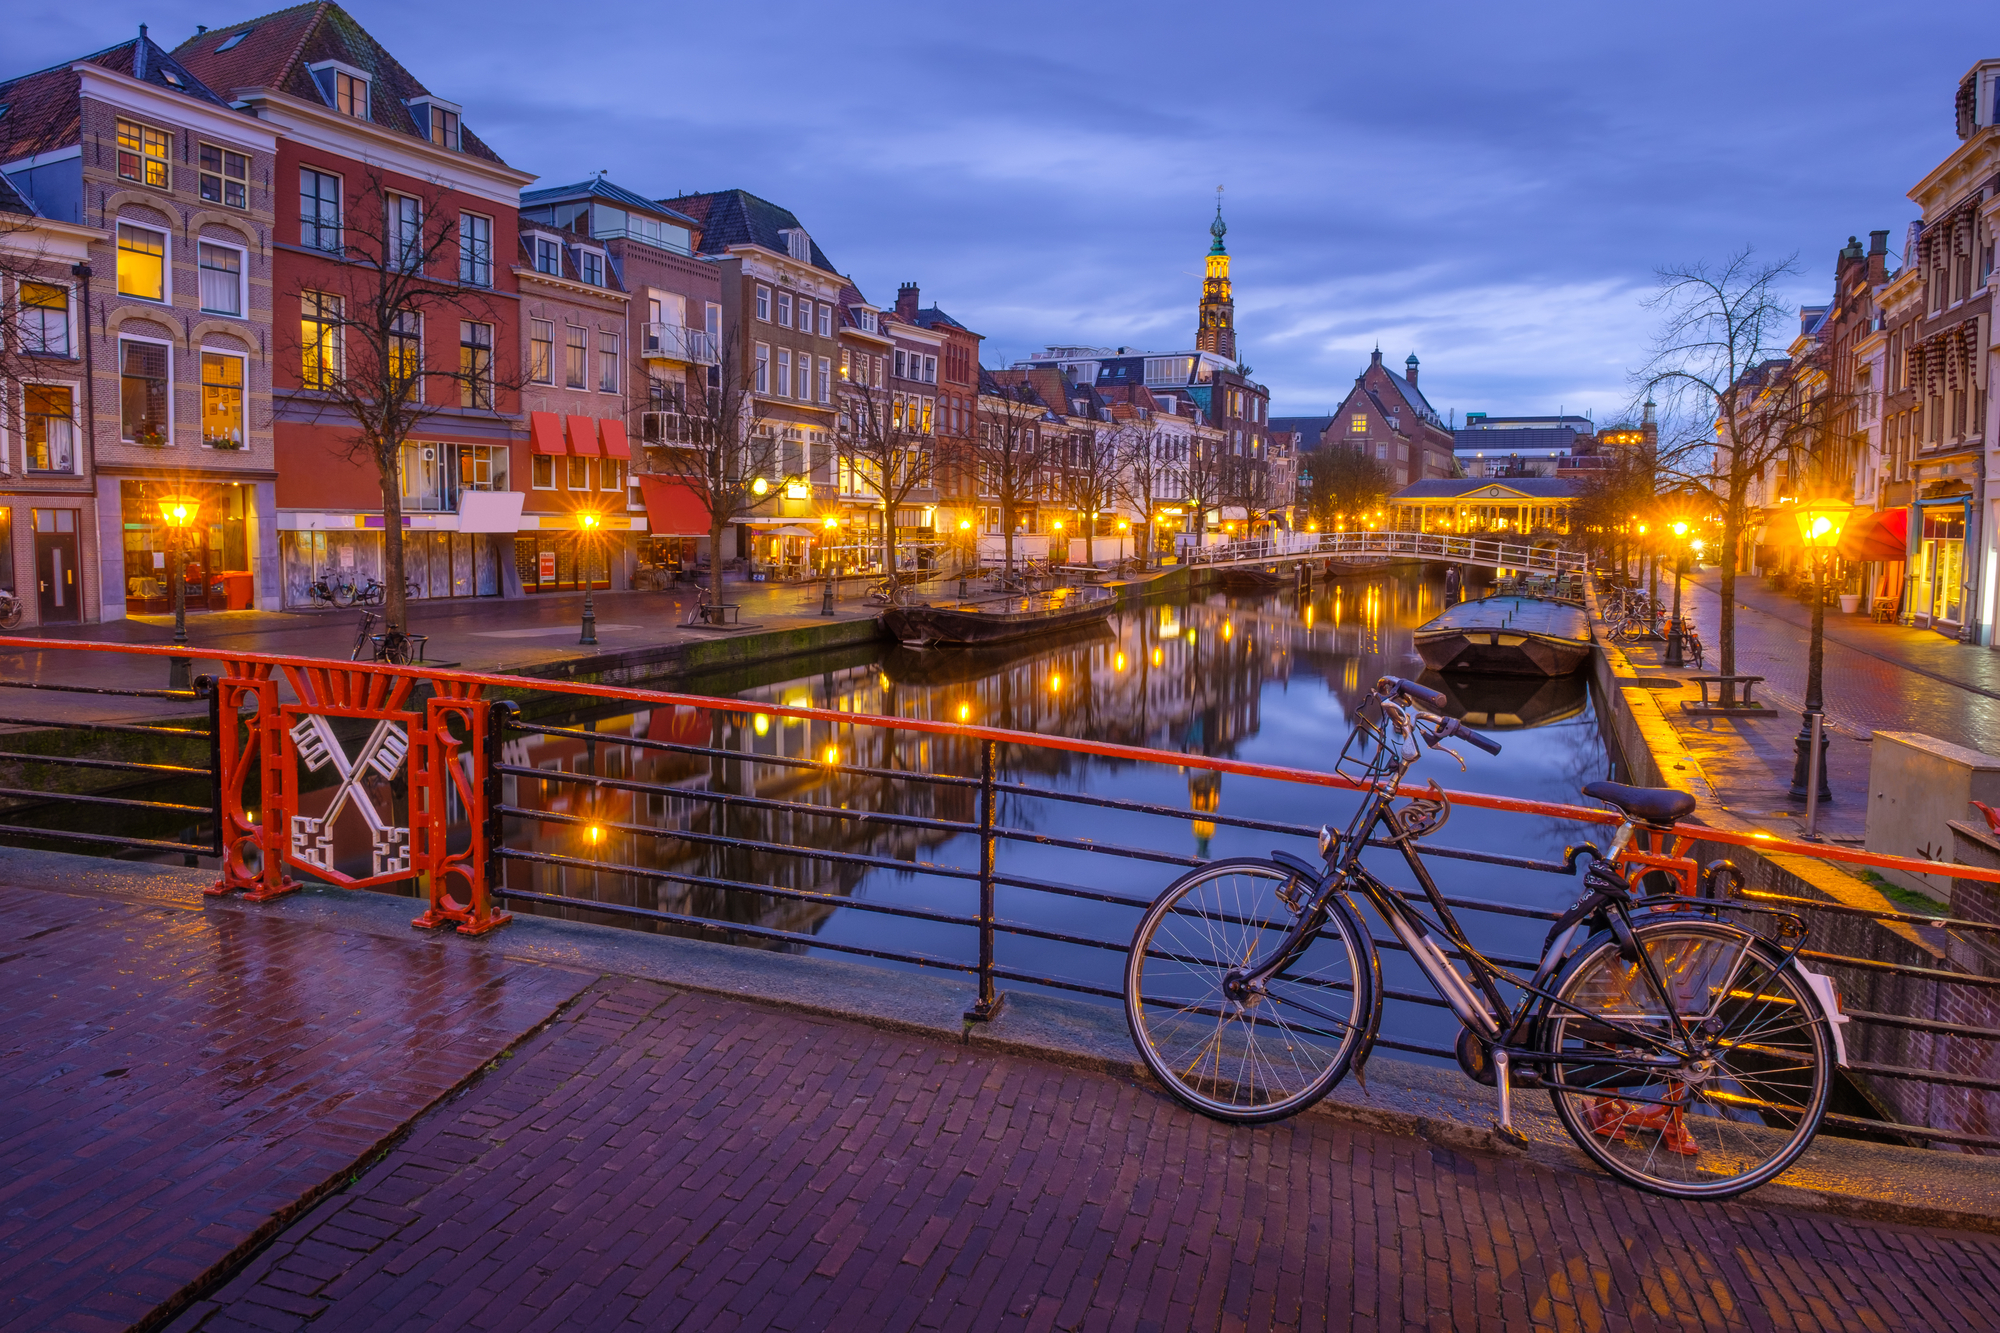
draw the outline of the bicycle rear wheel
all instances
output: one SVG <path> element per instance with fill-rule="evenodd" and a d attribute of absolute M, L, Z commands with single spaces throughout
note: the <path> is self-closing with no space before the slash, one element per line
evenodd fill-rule
<path fill-rule="evenodd" d="M 0 628 L 13 629 L 19 625 L 24 615 L 24 604 L 20 599 L 10 597 L 0 604 Z"/>
<path fill-rule="evenodd" d="M 1627 961 L 1609 935 L 1583 948 L 1553 990 L 1573 1010 L 1552 1006 L 1544 1025 L 1545 1075 L 1558 1116 L 1581 1148 L 1611 1173 L 1648 1191 L 1682 1198 L 1723 1198 L 1742 1193 L 1777 1176 L 1810 1145 L 1827 1107 L 1833 1064 L 1826 1021 L 1795 969 L 1779 967 L 1778 955 L 1759 937 L 1725 923 L 1676 919 L 1636 925 L 1633 934 L 1652 960 L 1695 1043 L 1672 1068 L 1640 1068 L 1602 1063 L 1609 1058 L 1668 1054 L 1673 1041 L 1666 1006 L 1636 961 Z M 1620 1033 L 1599 1017 L 1659 1039 L 1659 1046 Z"/>
<path fill-rule="evenodd" d="M 1252 994 L 1235 985 L 1235 973 L 1270 956 L 1297 919 L 1292 905 L 1307 889 L 1292 872 L 1274 863 L 1251 859 L 1214 861 L 1173 883 L 1150 907 L 1136 930 L 1126 969 L 1125 1002 L 1128 1023 L 1141 1058 L 1177 1100 L 1204 1114 L 1235 1123 L 1261 1123 L 1293 1114 L 1323 1097 L 1344 1075 L 1374 1014 L 1373 974 L 1362 929 L 1345 900 L 1336 896 L 1319 931 L 1285 968 Z"/>

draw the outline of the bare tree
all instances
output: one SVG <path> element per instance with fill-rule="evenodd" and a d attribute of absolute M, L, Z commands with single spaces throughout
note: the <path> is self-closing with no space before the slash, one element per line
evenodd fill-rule
<path fill-rule="evenodd" d="M 1331 531 L 1337 518 L 1370 510 L 1380 504 L 1391 492 L 1395 482 L 1388 467 L 1357 447 L 1332 442 L 1301 455 L 1308 515 L 1324 529 Z"/>
<path fill-rule="evenodd" d="M 1735 585 L 1751 489 L 1775 461 L 1800 449 L 1810 383 L 1784 355 L 1794 336 L 1796 312 L 1781 300 L 1778 284 L 1797 272 L 1795 257 L 1762 263 L 1748 246 L 1717 267 L 1702 262 L 1657 270 L 1658 289 L 1644 304 L 1662 315 L 1648 362 L 1632 376 L 1642 395 L 1659 398 L 1672 434 L 1657 458 L 1662 475 L 1697 488 L 1713 502 L 1723 521 L 1718 659 L 1720 674 L 1735 673 Z"/>
<path fill-rule="evenodd" d="M 1192 509 L 1198 541 L 1205 537 L 1209 512 L 1223 504 L 1225 491 L 1220 441 L 1192 435 L 1189 442 L 1189 457 L 1182 471 L 1186 501 Z"/>
<path fill-rule="evenodd" d="M 498 301 L 482 288 L 500 258 L 461 241 L 459 217 L 438 186 L 392 190 L 379 170 L 350 178 L 344 213 L 304 223 L 305 243 L 339 260 L 296 291 L 302 315 L 282 338 L 300 365 L 302 391 L 296 398 L 314 422 L 327 422 L 347 432 L 346 458 L 374 468 L 383 502 L 387 630 L 398 634 L 407 630 L 407 589 L 402 517 L 404 449 L 428 422 L 454 409 L 497 411 L 497 398 L 520 388 L 513 348 L 496 346 Z M 457 355 L 425 354 L 440 341 Z"/>
<path fill-rule="evenodd" d="M 653 409 L 669 414 L 660 445 L 648 449 L 650 469 L 685 484 L 703 508 L 709 522 L 711 603 L 723 602 L 723 540 L 734 520 L 762 504 L 782 461 L 780 439 L 754 415 L 754 397 L 742 387 L 743 338 L 739 329 L 707 384 L 685 387 L 654 381 L 663 395 Z"/>
<path fill-rule="evenodd" d="M 906 402 L 857 378 L 843 383 L 843 424 L 834 437 L 838 456 L 859 484 L 880 501 L 883 513 L 883 564 L 892 606 L 900 601 L 895 515 L 912 491 L 931 483 L 935 448 L 928 421 L 919 420 L 920 404 L 914 400 Z"/>
<path fill-rule="evenodd" d="M 1016 514 L 1037 503 L 1046 484 L 1046 473 L 1062 440 L 1061 433 L 1043 428 L 1048 411 L 1023 376 L 1013 372 L 983 372 L 974 429 L 968 445 L 978 495 L 995 499 L 1001 512 L 1005 571 L 1012 573 Z"/>
<path fill-rule="evenodd" d="M 1061 480 L 1066 504 L 1077 513 L 1086 545 L 1086 564 L 1094 564 L 1094 542 L 1100 515 L 1113 509 L 1118 494 L 1119 452 L 1116 431 L 1093 422 L 1087 430 L 1070 430 L 1065 444 Z"/>
<path fill-rule="evenodd" d="M 39 228 L 36 218 L 18 203 L 9 186 L 0 180 L 0 436 L 18 439 L 26 435 L 31 415 L 27 399 L 32 387 L 49 376 L 49 357 L 80 357 L 80 349 L 72 344 L 72 327 L 80 334 L 87 325 L 88 313 L 79 311 L 73 322 L 71 307 L 77 299 L 70 296 L 64 279 L 70 272 L 70 263 L 50 253 L 48 235 Z M 83 417 L 84 404 L 72 404 L 73 420 Z M 53 423 L 43 429 L 70 429 L 69 425 Z"/>
<path fill-rule="evenodd" d="M 1140 568 L 1150 568 L 1155 548 L 1155 516 L 1158 504 L 1167 499 L 1181 499 L 1184 493 L 1178 463 L 1170 454 L 1171 446 L 1160 429 L 1154 413 L 1140 406 L 1128 407 L 1129 415 L 1122 415 L 1113 439 L 1114 470 L 1120 495 L 1143 516 L 1144 533 Z"/>

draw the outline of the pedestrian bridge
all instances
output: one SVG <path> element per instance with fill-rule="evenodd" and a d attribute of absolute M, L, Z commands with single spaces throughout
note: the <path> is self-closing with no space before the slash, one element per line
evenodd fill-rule
<path fill-rule="evenodd" d="M 1445 562 L 1552 575 L 1589 572 L 1589 556 L 1556 546 L 1459 535 L 1391 530 L 1318 534 L 1294 532 L 1185 550 L 1183 563 L 1210 567 L 1263 565 L 1333 558 L 1369 560 L 1398 558 Z"/>

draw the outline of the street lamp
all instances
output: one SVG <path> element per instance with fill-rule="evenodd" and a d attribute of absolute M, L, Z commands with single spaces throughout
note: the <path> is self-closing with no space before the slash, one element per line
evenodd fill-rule
<path fill-rule="evenodd" d="M 577 516 L 585 588 L 585 598 L 581 623 L 580 646 L 594 646 L 598 644 L 594 604 L 594 561 L 590 557 L 594 549 L 594 540 L 602 524 L 602 517 L 594 511 L 580 511 Z"/>
<path fill-rule="evenodd" d="M 1682 619 L 1681 594 L 1681 581 L 1684 562 L 1683 547 L 1690 525 L 1684 520 L 1676 520 L 1669 526 L 1674 538 L 1673 561 L 1673 606 L 1668 628 L 1666 653 L 1663 664 L 1668 669 L 1680 669 L 1685 667 L 1685 640 Z"/>
<path fill-rule="evenodd" d="M 1834 497 L 1799 504 L 1794 512 L 1801 538 L 1813 562 L 1814 595 L 1809 647 L 1807 681 L 1801 730 L 1795 741 L 1796 759 L 1790 794 L 1808 801 L 1808 832 L 1816 820 L 1818 802 L 1832 799 L 1824 761 L 1829 739 L 1824 734 L 1823 683 L 1825 583 L 1826 567 L 1839 542 L 1850 505 Z"/>
<path fill-rule="evenodd" d="M 162 520 L 169 530 L 172 552 L 172 581 L 174 589 L 175 629 L 173 642 L 177 648 L 185 648 L 188 642 L 186 630 L 185 532 L 196 523 L 199 512 L 199 498 L 189 495 L 180 494 L 160 497 L 158 505 Z M 191 688 L 191 660 L 184 656 L 174 656 L 170 661 L 168 689 L 183 690 Z"/>

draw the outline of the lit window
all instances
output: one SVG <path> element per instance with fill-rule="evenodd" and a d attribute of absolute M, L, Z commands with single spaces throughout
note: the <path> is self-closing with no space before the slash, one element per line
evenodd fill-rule
<path fill-rule="evenodd" d="M 389 334 L 390 369 L 393 380 L 404 385 L 410 385 L 421 374 L 421 315 L 415 311 L 397 311 L 393 318 Z"/>
<path fill-rule="evenodd" d="M 607 457 L 599 460 L 599 489 L 609 492 L 615 492 L 624 489 L 623 462 Z"/>
<path fill-rule="evenodd" d="M 586 388 L 586 369 L 587 347 L 585 330 L 577 326 L 566 326 L 566 387 L 580 389 Z"/>
<path fill-rule="evenodd" d="M 23 282 L 20 287 L 23 349 L 32 354 L 70 356 L 69 307 L 69 292 L 67 288 L 51 284 Z"/>
<path fill-rule="evenodd" d="M 202 422 L 203 444 L 216 448 L 239 449 L 245 445 L 244 420 L 244 361 L 242 357 L 205 351 L 202 355 Z"/>
<path fill-rule="evenodd" d="M 243 315 L 242 252 L 233 248 L 202 242 L 198 247 L 200 299 L 201 309 L 206 312 L 237 316 Z"/>
<path fill-rule="evenodd" d="M 337 253 L 342 249 L 340 180 L 337 176 L 309 169 L 301 169 L 301 244 L 306 247 Z"/>
<path fill-rule="evenodd" d="M 344 115 L 361 119 L 369 119 L 369 80 L 336 70 L 334 74 L 335 92 L 335 109 Z"/>
<path fill-rule="evenodd" d="M 599 343 L 600 392 L 615 393 L 619 391 L 620 367 L 620 336 L 617 332 L 600 332 Z"/>
<path fill-rule="evenodd" d="M 461 335 L 459 369 L 461 406 L 488 409 L 492 408 L 493 328 L 488 324 L 461 320 Z"/>
<path fill-rule="evenodd" d="M 24 387 L 26 452 L 25 465 L 29 471 L 71 473 L 75 471 L 75 428 L 72 390 L 66 386 L 30 384 Z"/>
<path fill-rule="evenodd" d="M 464 284 L 481 287 L 492 286 L 492 219 L 479 215 L 466 213 L 461 215 L 460 232 L 460 281 Z"/>
<path fill-rule="evenodd" d="M 339 296 L 309 291 L 301 295 L 302 380 L 307 388 L 334 388 L 342 374 L 342 326 L 343 304 Z"/>
<path fill-rule="evenodd" d="M 200 145 L 199 193 L 204 201 L 224 203 L 228 207 L 247 208 L 248 155 L 205 144 Z"/>
<path fill-rule="evenodd" d="M 169 441 L 168 388 L 169 349 L 163 344 L 121 340 L 120 352 L 121 400 L 121 437 L 124 441 L 148 445 L 166 445 Z"/>
<path fill-rule="evenodd" d="M 1365 414 L 1355 414 L 1351 417 L 1350 426 L 1350 433 L 1365 434 L 1368 428 L 1368 422 Z"/>
<path fill-rule="evenodd" d="M 166 300 L 166 236 L 162 232 L 122 223 L 118 226 L 117 289 L 119 294 L 155 301 Z"/>
<path fill-rule="evenodd" d="M 169 187 L 169 164 L 173 139 L 170 134 L 120 117 L 116 122 L 117 142 L 117 172 L 121 178 L 163 188 Z"/>
<path fill-rule="evenodd" d="M 758 286 L 756 290 L 755 309 L 757 319 L 766 322 L 770 322 L 771 289 L 764 286 Z"/>
<path fill-rule="evenodd" d="M 530 343 L 529 376 L 534 383 L 552 384 L 553 342 L 553 321 L 530 319 Z"/>

